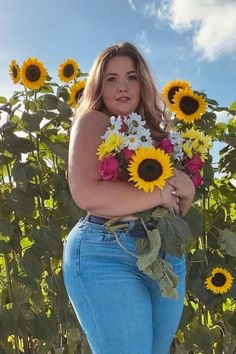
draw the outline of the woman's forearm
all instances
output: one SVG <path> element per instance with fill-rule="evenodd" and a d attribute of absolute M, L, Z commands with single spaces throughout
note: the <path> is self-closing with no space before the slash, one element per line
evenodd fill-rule
<path fill-rule="evenodd" d="M 103 215 L 108 217 L 117 216 L 124 216 L 149 209 L 159 205 L 162 203 L 162 198 L 161 191 L 156 187 L 152 193 L 147 193 L 134 187 L 134 185 L 125 181 L 95 181 L 93 184 L 82 189 L 75 185 L 75 183 L 70 183 L 71 192 L 74 200 L 78 206 L 92 214 Z"/>

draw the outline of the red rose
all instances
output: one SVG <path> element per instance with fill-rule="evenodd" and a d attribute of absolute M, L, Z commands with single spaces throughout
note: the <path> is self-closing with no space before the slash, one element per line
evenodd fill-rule
<path fill-rule="evenodd" d="M 158 143 L 159 148 L 160 148 L 166 152 L 166 153 L 170 154 L 172 153 L 174 149 L 174 145 L 172 144 L 170 139 L 166 138 L 162 140 L 161 140 L 159 144 Z"/>
<path fill-rule="evenodd" d="M 191 176 L 191 179 L 196 189 L 200 187 L 203 183 L 203 179 L 199 171 L 197 172 Z"/>
<path fill-rule="evenodd" d="M 124 119 L 127 117 L 123 116 L 118 116 L 121 118 L 122 124 L 120 130 L 119 128 L 119 132 L 122 132 L 120 133 L 125 132 L 128 130 L 128 125 L 124 123 Z"/>
<path fill-rule="evenodd" d="M 134 150 L 130 150 L 127 148 L 123 148 L 125 149 L 121 150 L 121 152 L 126 162 L 128 162 L 133 155 L 134 154 Z"/>
<path fill-rule="evenodd" d="M 120 133 L 125 132 L 128 130 L 128 126 L 124 123 L 122 123 L 121 128 L 120 127 L 119 132 L 122 132 Z"/>
<path fill-rule="evenodd" d="M 204 163 L 203 162 L 198 155 L 194 155 L 191 159 L 187 157 L 184 161 L 184 164 L 185 170 L 193 174 L 195 174 L 201 170 L 203 166 Z"/>
<path fill-rule="evenodd" d="M 117 159 L 114 156 L 110 155 L 99 161 L 99 173 L 103 181 L 104 180 L 109 180 L 113 181 L 117 180 L 119 173 L 119 163 Z"/>

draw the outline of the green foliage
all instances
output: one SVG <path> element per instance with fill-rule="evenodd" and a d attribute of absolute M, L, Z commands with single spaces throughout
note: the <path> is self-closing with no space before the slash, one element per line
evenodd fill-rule
<path fill-rule="evenodd" d="M 68 87 L 48 82 L 41 89 L 34 91 L 27 90 L 15 92 L 11 98 L 0 97 L 0 117 L 6 117 L 6 122 L 0 126 L 0 277 L 0 353 L 9 354 L 18 353 L 43 354 L 56 353 L 67 354 L 90 353 L 89 346 L 72 309 L 64 287 L 62 272 L 62 261 L 63 242 L 69 231 L 83 213 L 72 200 L 68 186 L 67 175 L 67 159 L 69 134 L 73 113 L 67 102 L 69 96 Z M 204 185 L 197 193 L 194 206 L 183 219 L 178 221 L 178 217 L 165 215 L 160 209 L 153 211 L 153 216 L 160 219 L 160 230 L 148 231 L 152 252 L 145 254 L 139 259 L 138 267 L 147 270 L 149 276 L 158 276 L 164 293 L 168 294 L 172 285 L 176 282 L 175 275 L 167 263 L 158 257 L 158 262 L 162 262 L 161 266 L 153 261 L 161 245 L 171 254 L 178 255 L 186 248 L 187 264 L 187 286 L 184 310 L 180 325 L 172 349 L 172 353 L 234 353 L 236 346 L 236 301 L 236 229 L 235 186 L 236 166 L 235 139 L 236 123 L 236 101 L 228 108 L 219 106 L 215 100 L 207 99 L 209 109 L 196 124 L 203 131 L 211 135 L 213 141 L 219 141 L 225 144 L 220 153 L 219 165 L 213 167 L 210 159 L 204 166 Z M 229 271 L 234 277 L 232 287 L 220 295 L 206 289 L 204 282 L 214 267 L 220 267 Z M 230 117 L 227 123 L 216 123 L 216 113 L 220 111 L 226 111 Z M 177 235 L 179 248 L 172 248 L 173 231 Z M 139 215 L 147 222 L 145 212 Z M 221 172 L 225 174 L 216 177 L 215 172 Z M 193 236 L 188 244 L 188 232 Z M 141 244 L 139 249 L 145 249 L 145 245 Z M 164 276 L 159 270 L 164 269 Z"/>
<path fill-rule="evenodd" d="M 90 349 L 74 315 L 65 290 L 62 275 L 62 260 L 63 241 L 82 213 L 72 200 L 68 186 L 67 175 L 68 138 L 73 113 L 71 109 L 61 96 L 54 93 L 55 87 L 48 82 L 41 90 L 16 92 L 8 101 L 5 97 L 0 98 L 6 121 L 0 128 L 0 159 L 1 163 L 0 176 L 1 181 L 0 194 L 1 201 L 0 210 L 0 295 L 1 299 L 0 312 L 0 353 L 77 353 L 90 353 Z M 57 94 L 63 93 L 67 100 L 69 95 L 67 86 L 60 87 L 56 85 Z"/>

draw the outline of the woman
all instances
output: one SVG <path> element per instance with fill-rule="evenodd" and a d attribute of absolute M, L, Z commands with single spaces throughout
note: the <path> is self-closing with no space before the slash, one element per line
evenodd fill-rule
<path fill-rule="evenodd" d="M 161 108 L 162 103 L 147 65 L 139 52 L 132 44 L 124 42 L 110 47 L 102 52 L 95 61 L 84 91 L 79 103 L 71 133 L 69 152 L 69 183 L 73 199 L 79 207 L 87 211 L 87 216 L 79 221 L 70 233 L 65 244 L 63 260 L 63 273 L 68 294 L 78 319 L 86 335 L 92 350 L 96 354 L 167 354 L 182 313 L 185 288 L 185 257 L 179 258 L 165 254 L 161 254 L 173 267 L 179 278 L 178 288 L 179 300 L 165 298 L 160 295 L 158 283 L 139 271 L 134 257 L 123 250 L 118 244 L 114 236 L 106 231 L 104 224 L 108 219 L 119 217 L 129 225 L 127 231 L 117 231 L 119 240 L 132 254 L 137 253 L 135 240 L 139 237 L 146 237 L 145 230 L 139 226 L 135 213 L 149 209 L 159 205 L 172 212 L 185 214 L 191 205 L 195 190 L 190 178 L 182 172 L 176 170 L 162 191 L 156 187 L 152 193 L 146 193 L 138 189 L 131 183 L 124 180 L 110 181 L 101 180 L 98 171 L 97 149 L 101 142 L 101 137 L 110 123 L 110 116 L 127 116 L 135 111 L 145 119 L 155 141 L 167 136 L 168 118 Z"/>

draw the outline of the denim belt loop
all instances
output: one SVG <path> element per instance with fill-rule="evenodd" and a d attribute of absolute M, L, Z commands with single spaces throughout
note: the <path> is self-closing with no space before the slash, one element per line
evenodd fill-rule
<path fill-rule="evenodd" d="M 128 232 L 132 230 L 135 226 L 136 224 L 136 220 L 130 220 L 132 221 L 128 221 L 129 226 L 128 224 L 128 231 L 127 229 Z"/>

